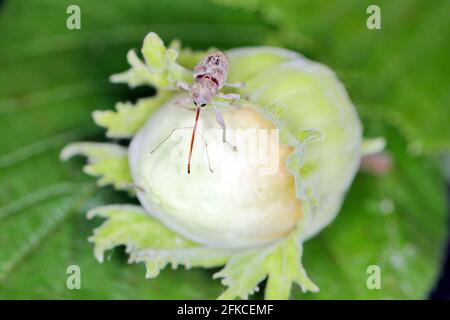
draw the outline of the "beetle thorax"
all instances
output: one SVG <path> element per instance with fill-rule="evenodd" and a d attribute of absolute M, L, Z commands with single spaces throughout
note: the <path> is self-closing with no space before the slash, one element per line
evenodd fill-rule
<path fill-rule="evenodd" d="M 195 67 L 194 72 L 194 79 L 206 76 L 212 78 L 217 83 L 219 91 L 226 81 L 228 73 L 229 62 L 228 57 L 224 53 L 219 51 L 215 51 L 210 53 L 205 56 L 199 64 Z"/>

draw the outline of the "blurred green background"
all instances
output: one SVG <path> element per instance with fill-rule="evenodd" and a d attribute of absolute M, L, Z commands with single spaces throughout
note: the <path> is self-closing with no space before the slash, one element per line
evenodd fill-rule
<path fill-rule="evenodd" d="M 331 299 L 396 299 L 425 298 L 435 285 L 441 266 L 448 219 L 441 156 L 450 150 L 450 98 L 449 77 L 450 1 L 355 1 L 252 0 L 244 2 L 233 0 L 200 1 L 196 0 L 113 0 L 107 1 L 67 0 L 5 0 L 0 6 L 0 191 L 0 299 L 36 298 L 49 299 L 213 299 L 223 290 L 219 281 L 210 279 L 214 270 L 164 270 L 156 280 L 144 280 L 144 266 L 127 264 L 124 253 L 116 249 L 103 265 L 95 261 L 87 238 L 99 221 L 87 221 L 84 213 L 94 205 L 131 201 L 127 197 L 108 188 L 96 189 L 94 179 L 86 178 L 80 171 L 82 160 L 61 163 L 58 158 L 61 147 L 74 140 L 103 141 L 103 132 L 91 121 L 91 110 L 112 108 L 115 102 L 152 94 L 149 88 L 129 89 L 125 86 L 108 84 L 108 75 L 127 69 L 125 55 L 129 48 L 140 48 L 144 36 L 150 31 L 156 31 L 166 42 L 178 38 L 186 46 L 199 49 L 263 45 L 282 46 L 299 52 L 334 69 L 346 87 L 364 123 L 365 136 L 385 136 L 388 142 L 387 149 L 395 164 L 390 173 L 382 176 L 358 175 L 336 221 L 317 237 L 305 244 L 304 263 L 309 274 L 322 290 L 316 294 L 303 294 L 296 287 L 292 298 Z M 66 268 L 72 264 L 81 266 L 82 290 L 67 290 L 66 285 Z M 382 290 L 368 290 L 366 268 L 374 263 L 382 269 Z M 81 30 L 68 30 L 66 9 L 72 3 L 81 7 Z M 372 3 L 381 7 L 381 30 L 368 30 L 366 9 Z"/>

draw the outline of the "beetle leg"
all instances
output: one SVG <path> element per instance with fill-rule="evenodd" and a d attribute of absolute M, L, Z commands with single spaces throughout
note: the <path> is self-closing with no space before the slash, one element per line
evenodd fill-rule
<path fill-rule="evenodd" d="M 222 139 L 223 137 L 223 142 L 228 144 L 232 149 L 233 151 L 237 151 L 237 147 L 228 142 L 226 138 L 226 125 L 224 120 L 223 117 L 220 112 L 217 108 L 213 100 L 212 103 L 212 104 L 214 108 L 216 117 L 216 120 L 222 128 L 223 132 Z"/>
<path fill-rule="evenodd" d="M 184 95 L 175 102 L 175 104 L 177 107 L 181 107 L 195 112 L 196 108 L 192 106 L 193 107 L 189 107 L 190 104 L 192 104 L 192 100 L 189 95 Z"/>
<path fill-rule="evenodd" d="M 216 96 L 225 99 L 232 100 L 230 103 L 230 105 L 234 106 L 240 109 L 242 107 L 239 102 L 240 98 L 240 95 L 236 93 L 230 93 L 226 94 L 219 92 Z"/>
<path fill-rule="evenodd" d="M 246 82 L 237 82 L 235 83 L 225 83 L 224 86 L 232 88 L 242 89 L 242 90 L 244 97 L 245 100 L 249 100 L 248 88 L 247 87 L 245 83 Z"/>
<path fill-rule="evenodd" d="M 183 90 L 188 91 L 190 90 L 190 86 L 185 82 L 181 80 L 177 80 L 175 84 L 170 84 L 169 86 L 165 87 L 170 90 L 175 90 L 179 91 Z"/>
<path fill-rule="evenodd" d="M 188 91 L 190 90 L 190 86 L 185 82 L 181 80 L 179 80 L 176 82 L 176 86 L 177 90 L 183 89 L 182 90 Z"/>
<path fill-rule="evenodd" d="M 240 98 L 240 94 L 234 93 L 230 93 L 226 94 L 219 92 L 217 95 L 218 97 L 229 100 L 239 100 Z"/>
<path fill-rule="evenodd" d="M 242 107 L 239 101 L 240 99 L 240 95 L 238 94 L 233 93 L 225 94 L 219 92 L 217 95 L 219 97 L 224 99 L 233 100 L 228 104 L 235 107 L 239 109 L 243 108 Z"/>

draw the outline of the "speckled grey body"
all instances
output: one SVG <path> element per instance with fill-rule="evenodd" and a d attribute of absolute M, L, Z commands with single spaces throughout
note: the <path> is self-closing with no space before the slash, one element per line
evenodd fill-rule
<path fill-rule="evenodd" d="M 194 78 L 194 82 L 190 89 L 190 94 L 195 104 L 199 106 L 210 104 L 214 97 L 223 86 L 226 81 L 228 73 L 229 63 L 228 57 L 222 52 L 216 51 L 207 54 L 195 68 L 193 76 Z"/>
<path fill-rule="evenodd" d="M 218 85 L 218 90 L 220 90 L 225 83 L 228 75 L 229 64 L 229 60 L 226 54 L 220 51 L 216 51 L 210 53 L 205 56 L 199 64 L 195 67 L 193 76 L 196 80 L 199 76 L 206 75 L 210 76 L 216 80 Z"/>

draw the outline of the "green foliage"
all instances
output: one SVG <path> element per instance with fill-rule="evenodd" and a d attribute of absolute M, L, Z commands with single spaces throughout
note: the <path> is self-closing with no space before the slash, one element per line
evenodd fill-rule
<path fill-rule="evenodd" d="M 368 136 L 384 136 L 395 163 L 392 171 L 384 176 L 376 177 L 361 174 L 356 180 L 336 221 L 321 234 L 304 245 L 304 266 L 321 289 L 319 293 L 294 293 L 295 298 L 424 298 L 434 284 L 439 267 L 447 211 L 442 176 L 429 155 L 416 156 L 411 150 L 429 153 L 450 149 L 449 98 L 447 87 L 448 53 L 447 1 L 382 1 L 382 31 L 369 31 L 365 27 L 367 1 L 320 2 L 316 1 L 252 1 L 244 12 L 199 1 L 77 1 L 82 10 L 82 30 L 70 31 L 65 28 L 65 8 L 73 2 L 63 0 L 57 2 L 9 1 L 1 8 L 0 33 L 0 122 L 4 133 L 0 145 L 0 298 L 134 299 L 214 298 L 222 292 L 220 284 L 211 280 L 209 271 L 200 270 L 166 270 L 156 279 L 144 282 L 140 265 L 126 265 L 118 250 L 102 264 L 95 261 L 91 245 L 86 240 L 97 221 L 86 221 L 83 213 L 93 207 L 130 200 L 108 189 L 97 192 L 92 181 L 79 173 L 80 162 L 61 164 L 58 157 L 61 147 L 72 141 L 97 137 L 100 132 L 93 124 L 89 114 L 100 106 L 110 110 L 116 101 L 126 99 L 120 87 L 106 84 L 110 74 L 127 68 L 123 58 L 129 47 L 139 47 L 147 31 L 156 31 L 167 41 L 177 38 L 196 49 L 212 47 L 229 48 L 247 45 L 276 44 L 299 50 L 336 70 L 347 86 L 354 101 L 364 118 Z M 66 269 L 71 264 L 80 265 L 82 272 L 82 291 L 72 291 L 65 289 Z M 382 272 L 382 290 L 368 290 L 366 268 L 372 264 L 380 265 Z M 135 132 L 118 127 L 110 136 L 125 137 Z M 108 118 L 98 121 L 115 122 L 107 110 Z M 262 21 L 252 8 L 263 13 Z M 196 60 L 187 58 L 184 66 Z M 263 279 L 262 272 L 254 274 Z"/>
<path fill-rule="evenodd" d="M 146 120 L 158 106 L 162 105 L 167 100 L 169 96 L 166 92 L 158 92 L 156 95 L 149 98 L 139 99 L 135 105 L 129 102 L 120 102 L 116 103 L 116 111 L 108 110 L 98 110 L 93 112 L 93 117 L 96 124 L 107 129 L 106 136 L 112 138 L 130 138 L 142 127 Z"/>
<path fill-rule="evenodd" d="M 357 1 L 339 0 L 330 2 L 301 0 L 254 0 L 250 1 L 230 0 L 212 0 L 226 7 L 243 7 L 248 12 L 260 12 L 266 21 L 276 26 L 276 30 L 270 34 L 270 44 L 295 49 L 311 58 L 331 66 L 350 89 L 352 99 L 361 114 L 381 118 L 392 125 L 396 126 L 407 139 L 408 145 L 417 153 L 430 153 L 450 150 L 450 128 L 447 123 L 450 118 L 450 99 L 448 83 L 448 71 L 450 67 L 448 56 L 450 31 L 448 17 L 450 2 L 442 0 L 432 2 L 404 0 L 395 1 L 379 0 L 375 1 L 369 0 Z M 367 7 L 373 4 L 379 5 L 381 12 L 381 30 L 370 30 L 366 27 Z"/>
<path fill-rule="evenodd" d="M 165 87 L 170 85 L 174 85 L 174 79 L 190 79 L 190 72 L 176 62 L 178 52 L 174 49 L 170 48 L 166 48 L 163 42 L 156 33 L 152 32 L 145 36 L 143 47 L 141 51 L 144 58 L 145 62 L 141 61 L 136 54 L 134 50 L 130 50 L 127 55 L 127 60 L 131 67 L 128 71 L 114 75 L 110 78 L 113 83 L 128 83 L 130 87 L 135 87 L 141 85 L 151 85 L 161 87 Z"/>
<path fill-rule="evenodd" d="M 214 275 L 215 278 L 223 278 L 222 283 L 229 287 L 219 298 L 223 299 L 246 298 L 253 293 L 258 284 L 268 276 L 269 278 L 266 293 L 266 297 L 270 299 L 287 299 L 290 295 L 292 283 L 297 283 L 305 290 L 316 292 L 318 288 L 309 280 L 301 263 L 301 244 L 293 237 L 266 248 L 258 248 L 240 253 L 204 247 L 185 239 L 169 229 L 153 218 L 140 207 L 129 205 L 111 205 L 92 209 L 88 214 L 89 218 L 100 216 L 107 219 L 100 227 L 94 230 L 94 235 L 88 239 L 95 244 L 94 254 L 99 262 L 103 262 L 105 252 L 118 246 L 126 246 L 126 251 L 129 256 L 129 262 L 144 262 L 147 270 L 146 278 L 154 278 L 159 275 L 161 270 L 170 264 L 175 269 L 181 264 L 188 269 L 192 267 L 203 267 L 208 268 L 226 265 L 224 269 Z"/>
<path fill-rule="evenodd" d="M 151 30 L 156 31 L 167 40 L 179 38 L 195 48 L 206 48 L 212 45 L 223 47 L 257 44 L 263 41 L 267 28 L 255 15 L 224 10 L 203 2 L 187 0 L 142 2 L 138 0 L 115 0 L 106 2 L 81 0 L 76 2 L 81 7 L 82 30 L 70 30 L 66 28 L 66 9 L 73 1 L 6 1 L 0 9 L 0 84 L 0 122 L 3 134 L 0 142 L 0 298 L 38 298 L 42 299 L 61 298 L 87 299 L 92 298 L 133 299 L 164 298 L 213 298 L 219 295 L 221 285 L 212 281 L 209 274 L 199 270 L 173 272 L 168 270 L 151 282 L 144 280 L 141 266 L 126 266 L 117 252 L 102 265 L 97 262 L 92 253 L 92 246 L 86 240 L 99 220 L 86 222 L 84 214 L 90 207 L 130 200 L 108 189 L 97 192 L 92 179 L 87 179 L 80 171 L 80 161 L 61 163 L 59 159 L 60 148 L 72 141 L 98 138 L 101 132 L 92 121 L 91 112 L 97 108 L 111 109 L 117 101 L 129 99 L 123 94 L 129 90 L 108 83 L 109 75 L 128 68 L 123 58 L 130 47 L 141 47 L 143 37 Z M 82 274 L 82 290 L 68 290 L 65 285 L 67 267 L 72 264 L 80 265 Z"/>
<path fill-rule="evenodd" d="M 97 184 L 99 186 L 113 185 L 116 190 L 126 190 L 131 187 L 132 181 L 128 166 L 128 157 L 127 148 L 118 145 L 103 143 L 81 142 L 76 142 L 70 144 L 63 149 L 61 153 L 62 160 L 67 160 L 76 155 L 85 155 L 88 159 L 88 164 L 82 168 L 85 173 L 95 177 L 99 177 Z"/>
<path fill-rule="evenodd" d="M 259 283 L 268 277 L 268 284 L 265 291 L 265 297 L 272 299 L 289 299 L 292 283 L 298 283 L 304 291 L 318 291 L 317 287 L 307 276 L 301 264 L 302 246 L 297 232 L 273 245 L 262 248 L 260 247 L 243 252 L 236 252 L 210 248 L 188 241 L 148 215 L 157 213 L 151 211 L 147 213 L 140 207 L 125 205 L 111 205 L 106 207 L 94 208 L 88 213 L 88 217 L 99 216 L 107 218 L 106 222 L 94 231 L 94 235 L 90 239 L 95 245 L 94 255 L 102 263 L 105 251 L 120 245 L 126 245 L 129 262 L 144 262 L 147 269 L 147 277 L 152 278 L 158 276 L 161 270 L 171 263 L 173 269 L 183 264 L 186 268 L 195 267 L 213 267 L 225 265 L 224 269 L 216 274 L 228 288 L 220 297 L 221 299 L 246 298 L 258 288 Z M 112 144 L 105 144 L 81 142 L 71 144 L 62 150 L 62 158 L 65 159 L 75 154 L 85 154 L 90 164 L 87 168 L 94 165 L 96 170 L 83 170 L 87 173 L 101 175 L 100 183 L 110 182 L 120 189 L 123 185 L 131 184 L 127 158 L 126 148 Z M 170 81 L 168 75 L 160 70 L 166 70 L 167 53 L 172 51 L 174 56 L 178 56 L 177 49 L 167 49 L 161 39 L 154 33 L 149 33 L 144 40 L 142 51 L 145 58 L 145 63 L 132 64 L 123 81 L 133 87 L 138 75 L 144 79 L 151 79 L 158 92 L 163 91 L 165 96 L 169 97 L 170 93 L 162 90 L 168 85 L 183 79 L 184 73 L 172 74 Z M 110 133 L 114 126 L 125 128 L 146 120 L 148 115 L 142 113 L 138 104 L 137 109 L 130 107 L 127 113 L 116 113 L 114 123 L 106 123 L 105 127 Z M 291 134 L 288 140 L 297 147 L 295 154 L 304 152 L 307 143 L 318 135 L 311 130 L 297 135 Z M 305 209 L 311 203 L 301 192 L 297 197 L 303 200 L 302 204 Z M 294 174 L 296 181 L 305 180 L 298 170 Z M 137 115 L 146 117 L 139 122 L 132 115 L 136 109 Z M 266 115 L 278 116 L 274 109 L 268 109 Z M 280 130 L 289 131 L 286 125 L 279 123 Z M 233 65 L 240 62 L 231 56 Z M 253 62 L 257 63 L 257 54 L 253 54 Z M 164 103 L 166 99 L 154 99 L 158 102 Z M 234 66 L 230 71 L 237 77 Z M 154 108 L 155 101 L 150 105 Z M 157 64 L 161 68 L 154 68 Z M 359 143 L 360 137 L 355 139 Z M 123 164 L 112 166 L 111 164 Z"/>
<path fill-rule="evenodd" d="M 304 264 L 311 277 L 320 287 L 320 292 L 313 295 L 307 294 L 308 298 L 346 299 L 351 298 L 378 299 L 423 299 L 431 290 L 437 278 L 440 268 L 447 221 L 446 211 L 445 186 L 442 175 L 437 169 L 436 162 L 428 158 L 411 156 L 397 130 L 373 122 L 366 127 L 369 134 L 386 136 L 388 153 L 394 157 L 394 166 L 390 173 L 377 177 L 366 174 L 360 174 L 355 181 L 337 218 L 326 230 L 313 239 L 304 244 Z M 367 275 L 366 270 L 369 265 L 378 265 L 381 269 L 381 290 L 368 290 L 366 286 Z M 302 293 L 296 297 L 305 297 Z"/>
<path fill-rule="evenodd" d="M 288 299 L 290 295 L 292 283 L 296 283 L 305 291 L 317 292 L 318 288 L 308 277 L 301 263 L 302 246 L 294 236 L 266 248 L 259 248 L 247 251 L 234 255 L 224 269 L 214 275 L 217 278 L 223 278 L 221 282 L 229 287 L 218 299 L 232 299 L 237 297 L 245 299 L 259 289 L 258 284 L 268 276 L 268 280 L 265 292 L 265 299 Z"/>
<path fill-rule="evenodd" d="M 174 269 L 183 264 L 186 268 L 197 267 L 213 267 L 223 265 L 228 259 L 230 252 L 203 247 L 184 238 L 169 229 L 153 218 L 140 207 L 129 205 L 110 205 L 92 209 L 88 214 L 88 218 L 99 216 L 107 219 L 100 227 L 94 230 L 94 235 L 88 239 L 95 244 L 94 254 L 99 262 L 104 262 L 104 252 L 120 245 L 126 246 L 130 262 L 145 262 L 148 278 L 153 278 L 159 275 L 160 270 L 171 264 Z"/>

